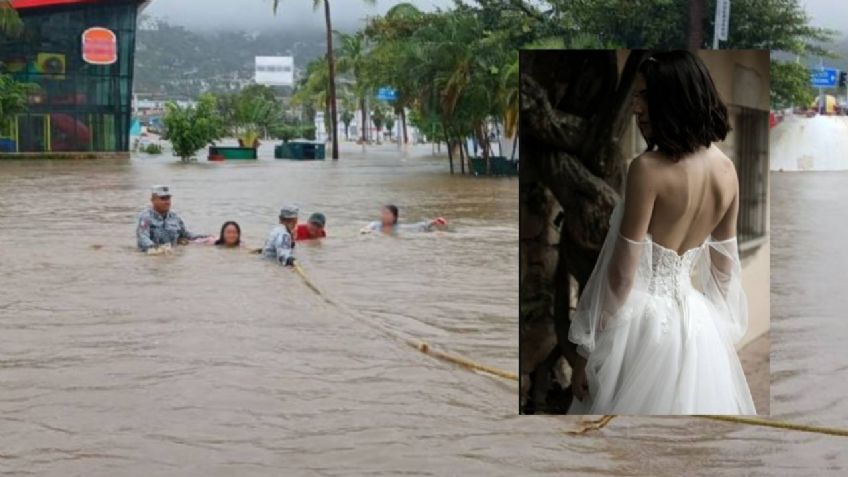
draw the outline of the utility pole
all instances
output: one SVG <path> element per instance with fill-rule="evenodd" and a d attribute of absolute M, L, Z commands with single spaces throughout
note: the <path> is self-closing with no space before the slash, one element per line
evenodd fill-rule
<path fill-rule="evenodd" d="M 704 41 L 703 28 L 703 20 L 705 9 L 705 4 L 704 0 L 690 0 L 689 5 L 689 27 L 688 48 L 692 50 L 702 49 Z"/>

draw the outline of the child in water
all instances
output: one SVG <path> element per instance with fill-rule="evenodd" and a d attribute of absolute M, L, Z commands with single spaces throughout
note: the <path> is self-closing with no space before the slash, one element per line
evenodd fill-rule
<path fill-rule="evenodd" d="M 386 234 L 393 234 L 399 231 L 409 231 L 428 232 L 435 229 L 442 230 L 447 227 L 447 222 L 444 218 L 440 217 L 427 221 L 408 224 L 398 224 L 399 212 L 398 208 L 394 205 L 388 204 L 381 209 L 381 220 L 370 223 L 361 230 L 361 233 L 370 233 L 374 231 L 379 231 Z"/>
<path fill-rule="evenodd" d="M 275 226 L 271 231 L 262 250 L 263 256 L 276 260 L 280 264 L 286 266 L 293 266 L 295 262 L 293 254 L 294 241 L 292 235 L 297 225 L 299 211 L 297 207 L 291 206 L 283 206 L 279 215 L 279 225 Z"/>

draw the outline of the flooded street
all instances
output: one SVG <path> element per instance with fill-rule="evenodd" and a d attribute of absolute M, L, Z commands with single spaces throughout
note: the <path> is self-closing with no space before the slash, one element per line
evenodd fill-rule
<path fill-rule="evenodd" d="M 579 437 L 565 435 L 577 418 L 517 415 L 517 386 L 433 360 L 367 326 L 366 319 L 498 368 L 517 371 L 517 180 L 479 179 L 447 175 L 447 163 L 429 156 L 429 146 L 402 156 L 395 147 L 384 147 L 334 162 L 274 161 L 180 164 L 172 157 L 137 156 L 130 161 L 0 162 L 0 239 L 3 245 L 0 281 L 0 471 L 3 475 L 174 476 L 357 475 L 569 475 L 736 476 L 742 467 L 748 476 L 797 475 L 845 475 L 848 465 L 843 438 L 759 428 L 693 418 L 617 418 L 603 431 Z M 845 381 L 833 378 L 848 371 L 845 279 L 840 274 L 848 260 L 844 244 L 848 174 L 773 174 L 772 205 L 772 416 L 809 424 L 848 427 Z M 314 210 L 327 213 L 329 238 L 317 245 L 300 244 L 295 250 L 310 278 L 332 298 L 357 313 L 356 318 L 320 300 L 297 275 L 245 252 L 186 246 L 170 256 L 149 257 L 134 251 L 134 218 L 149 201 L 148 187 L 156 182 L 173 186 L 173 204 L 193 232 L 215 232 L 226 219 L 238 220 L 249 247 L 260 247 L 283 202 L 297 202 L 303 219 Z M 403 220 L 416 221 L 441 214 L 450 221 L 452 231 L 392 237 L 358 235 L 359 227 L 376 218 L 383 203 L 397 203 Z"/>

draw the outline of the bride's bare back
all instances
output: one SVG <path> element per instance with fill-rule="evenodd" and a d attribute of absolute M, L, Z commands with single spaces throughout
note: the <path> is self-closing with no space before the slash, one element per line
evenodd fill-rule
<path fill-rule="evenodd" d="M 738 208 L 738 182 L 733 162 L 713 144 L 710 148 L 702 148 L 674 162 L 659 152 L 647 152 L 633 161 L 628 172 L 624 215 L 621 226 L 621 234 L 630 240 L 641 241 L 649 234 L 655 243 L 680 253 L 699 246 L 711 235 L 719 241 L 735 237 Z"/>

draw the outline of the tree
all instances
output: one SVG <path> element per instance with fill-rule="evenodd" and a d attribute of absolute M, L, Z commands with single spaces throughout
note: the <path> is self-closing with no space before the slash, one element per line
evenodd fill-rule
<path fill-rule="evenodd" d="M 0 0 L 0 35 L 10 37 L 17 37 L 23 32 L 23 24 L 16 10 L 11 5 L 10 0 Z"/>
<path fill-rule="evenodd" d="M 329 73 L 326 62 L 316 59 L 311 62 L 307 65 L 305 77 L 299 83 L 291 99 L 291 105 L 296 106 L 303 106 L 306 111 L 313 111 L 319 108 L 324 111 L 324 118 L 326 129 L 329 133 L 332 129 L 330 121 L 330 111 L 327 99 L 329 98 L 328 81 Z M 314 120 L 314 114 L 306 114 L 310 119 Z"/>
<path fill-rule="evenodd" d="M 394 129 L 395 123 L 395 117 L 392 115 L 387 115 L 384 121 L 385 123 L 385 127 L 387 131 L 387 132 L 391 137 L 392 130 Z"/>
<path fill-rule="evenodd" d="M 354 118 L 354 113 L 348 109 L 345 109 L 341 115 L 341 119 L 345 127 L 345 134 L 346 140 L 350 140 L 349 133 L 349 128 L 351 123 Z"/>
<path fill-rule="evenodd" d="M 24 113 L 27 109 L 28 93 L 33 89 L 34 85 L 15 81 L 10 75 L 0 74 L 0 132 L 4 131 L 6 126 L 12 122 L 18 114 Z"/>
<path fill-rule="evenodd" d="M 386 118 L 385 112 L 379 104 L 375 106 L 373 111 L 371 114 L 371 119 L 373 124 L 377 131 L 378 144 L 380 142 L 382 130 L 382 127 Z"/>
<path fill-rule="evenodd" d="M 370 88 L 365 75 L 366 67 L 366 57 L 367 43 L 366 38 L 363 32 L 358 32 L 354 34 L 348 34 L 338 33 L 341 41 L 341 45 L 339 57 L 339 71 L 347 73 L 351 73 L 355 82 L 353 89 L 358 99 L 362 125 L 367 124 L 367 115 L 366 96 Z M 367 128 L 362 127 L 361 136 L 363 143 L 367 142 Z M 346 138 L 348 135 L 347 128 L 349 127 L 350 119 L 346 124 Z"/>
<path fill-rule="evenodd" d="M 520 222 L 521 264 L 519 315 L 522 346 L 530 354 L 522 356 L 522 376 L 530 377 L 530 390 L 524 386 L 525 412 L 567 407 L 570 397 L 567 392 L 553 393 L 564 398 L 561 402 L 549 402 L 546 397 L 554 386 L 550 376 L 560 356 L 572 364 L 577 358 L 575 346 L 567 339 L 572 303 L 570 280 L 572 276 L 581 289 L 589 278 L 608 229 L 610 214 L 622 191 L 625 165 L 620 143 L 631 114 L 631 94 L 638 66 L 648 55 L 643 49 L 630 52 L 620 75 L 615 51 L 522 51 L 520 128 L 523 132 L 520 201 L 522 209 Z M 560 208 L 564 219 L 554 245 L 549 242 L 550 214 Z M 589 83 L 582 78 L 594 78 Z M 562 73 L 552 76 L 551 71 Z"/>
<path fill-rule="evenodd" d="M 329 0 L 313 0 L 313 8 L 317 9 L 323 2 L 326 28 L 327 48 L 327 52 L 326 57 L 328 68 L 329 98 L 328 96 L 330 120 L 330 132 L 332 140 L 332 159 L 338 160 L 337 115 L 336 96 L 335 73 L 335 63 L 333 47 L 333 33 Z M 280 0 L 273 0 L 273 10 L 276 15 Z M 373 4 L 376 0 L 362 0 L 368 3 Z"/>
<path fill-rule="evenodd" d="M 173 147 L 174 154 L 180 157 L 183 162 L 188 162 L 197 151 L 219 139 L 223 131 L 223 125 L 220 118 L 216 112 L 215 99 L 212 95 L 206 94 L 201 96 L 195 106 L 182 107 L 174 102 L 166 102 L 166 113 L 164 119 L 165 133 L 163 138 L 170 141 Z"/>
<path fill-rule="evenodd" d="M 795 62 L 781 62 L 772 60 L 770 66 L 770 101 L 772 109 L 781 109 L 795 106 L 808 105 L 815 99 L 815 93 L 810 83 L 810 70 L 802 64 Z"/>
<path fill-rule="evenodd" d="M 731 49 L 764 49 L 802 54 L 828 55 L 829 51 L 821 45 L 833 40 L 836 31 L 810 26 L 811 19 L 798 0 L 736 0 L 731 3 L 731 20 L 729 24 L 728 40 L 721 44 L 722 48 Z M 713 32 L 714 15 L 706 15 L 706 31 Z M 715 11 L 715 0 L 707 1 L 708 11 Z"/>
<path fill-rule="evenodd" d="M 508 19 L 523 16 L 522 22 L 539 32 L 540 37 L 561 37 L 568 46 L 579 35 L 592 35 L 604 44 L 627 48 L 687 48 L 690 25 L 690 3 L 673 0 L 649 0 L 636 2 L 624 0 L 479 0 L 474 2 L 481 11 L 492 18 Z M 810 20 L 799 0 L 734 0 L 731 4 L 730 30 L 727 41 L 720 44 L 727 49 L 764 49 L 795 52 L 824 53 L 821 44 L 833 38 L 834 31 L 810 26 Z M 707 14 L 703 16 L 702 31 L 709 32 L 703 40 L 711 45 L 715 15 Z M 716 0 L 705 0 L 705 12 L 715 12 Z"/>

